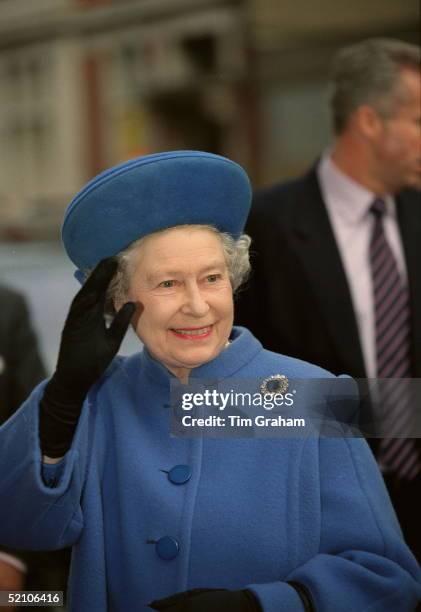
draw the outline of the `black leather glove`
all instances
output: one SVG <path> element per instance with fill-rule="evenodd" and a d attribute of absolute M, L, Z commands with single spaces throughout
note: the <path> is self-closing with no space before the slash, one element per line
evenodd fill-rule
<path fill-rule="evenodd" d="M 241 590 L 233 591 L 222 589 L 202 589 L 198 588 L 184 592 L 175 594 L 169 597 L 151 602 L 149 605 L 152 609 L 167 612 L 262 612 L 262 609 L 257 599 L 251 591 L 247 590 Z"/>
<path fill-rule="evenodd" d="M 106 369 L 118 351 L 136 307 L 133 303 L 126 303 L 116 315 L 110 327 L 105 327 L 104 310 L 107 288 L 117 269 L 117 262 L 113 257 L 101 261 L 73 300 L 63 329 L 57 365 L 54 374 L 45 389 L 40 405 L 40 441 L 42 453 L 52 458 L 63 456 L 70 447 L 84 400 L 90 388 Z"/>

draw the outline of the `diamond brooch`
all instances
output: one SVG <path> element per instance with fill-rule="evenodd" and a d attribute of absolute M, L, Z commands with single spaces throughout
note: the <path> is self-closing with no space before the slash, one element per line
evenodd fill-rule
<path fill-rule="evenodd" d="M 271 395 L 284 394 L 288 389 L 289 384 L 286 375 L 276 374 L 268 377 L 264 379 L 260 386 L 260 390 L 263 395 Z"/>

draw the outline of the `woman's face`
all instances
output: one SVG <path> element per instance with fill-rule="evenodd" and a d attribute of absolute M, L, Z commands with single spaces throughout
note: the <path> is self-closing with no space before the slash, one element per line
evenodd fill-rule
<path fill-rule="evenodd" d="M 135 313 L 133 324 L 138 337 L 144 342 L 151 354 L 182 381 L 187 381 L 190 370 L 215 358 L 224 348 L 230 334 L 233 322 L 233 295 L 221 242 L 218 236 L 206 228 L 180 227 L 170 229 L 155 235 L 148 236 L 132 255 L 129 269 L 130 279 L 128 300 L 142 303 L 144 310 L 141 315 Z"/>

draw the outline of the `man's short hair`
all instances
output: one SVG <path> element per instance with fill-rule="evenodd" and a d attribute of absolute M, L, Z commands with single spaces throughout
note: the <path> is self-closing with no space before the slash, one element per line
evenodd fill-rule
<path fill-rule="evenodd" d="M 345 47 L 338 52 L 334 59 L 332 69 L 333 94 L 331 100 L 335 134 L 341 133 L 345 127 L 352 113 L 360 106 L 364 104 L 370 105 L 382 116 L 386 118 L 392 116 L 398 105 L 403 102 L 403 93 L 399 87 L 400 74 L 403 67 L 419 71 L 421 64 L 421 50 L 418 46 L 398 40 L 381 38 L 370 39 Z"/>

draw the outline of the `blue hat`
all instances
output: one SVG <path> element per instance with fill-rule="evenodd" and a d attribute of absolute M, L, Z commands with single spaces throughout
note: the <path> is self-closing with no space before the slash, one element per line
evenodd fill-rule
<path fill-rule="evenodd" d="M 67 254 L 80 270 L 90 269 L 105 257 L 113 256 L 141 237 L 159 230 L 183 224 L 209 224 L 236 237 L 240 235 L 244 227 L 251 201 L 251 186 L 247 175 L 241 166 L 226 158 L 209 153 L 196 151 L 173 151 L 136 158 L 107 170 L 91 180 L 73 199 L 66 211 L 62 227 L 62 238 Z"/>

